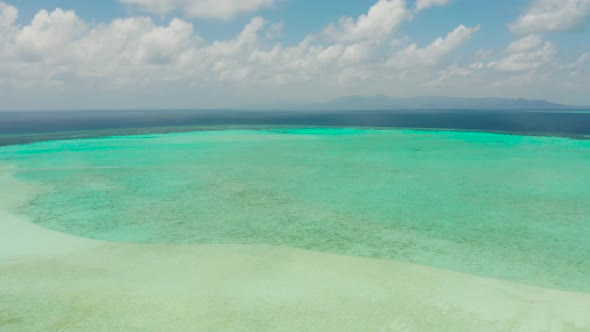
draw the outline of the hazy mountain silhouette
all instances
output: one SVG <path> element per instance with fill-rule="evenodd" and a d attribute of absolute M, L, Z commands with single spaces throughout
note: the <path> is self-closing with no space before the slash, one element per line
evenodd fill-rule
<path fill-rule="evenodd" d="M 303 110 L 376 110 L 399 109 L 547 109 L 570 108 L 577 108 L 577 106 L 572 106 L 554 103 L 543 100 L 511 99 L 505 98 L 467 98 L 449 97 L 431 96 L 400 98 L 384 96 L 372 96 L 368 97 L 360 96 L 349 96 L 334 99 L 330 101 L 322 103 L 302 103 L 278 102 L 269 104 L 253 105 L 242 107 L 244 109 L 277 110 L 285 109 L 292 110 L 300 109 Z"/>

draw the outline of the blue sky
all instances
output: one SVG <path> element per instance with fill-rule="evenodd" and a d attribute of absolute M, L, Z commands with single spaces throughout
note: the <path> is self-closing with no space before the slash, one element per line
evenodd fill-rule
<path fill-rule="evenodd" d="M 545 99 L 574 104 L 590 104 L 588 70 L 590 66 L 590 0 L 336 0 L 116 0 L 90 1 L 67 0 L 0 0 L 0 109 L 176 108 L 227 107 L 253 103 L 281 101 L 319 101 L 352 94 L 406 96 L 427 95 L 519 97 Z"/>

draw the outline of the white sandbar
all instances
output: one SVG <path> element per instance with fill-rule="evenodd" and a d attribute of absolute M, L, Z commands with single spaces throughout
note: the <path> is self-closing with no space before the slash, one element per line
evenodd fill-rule
<path fill-rule="evenodd" d="M 0 170 L 0 331 L 38 330 L 43 331 L 193 331 L 197 330 L 266 331 L 588 331 L 590 327 L 590 295 L 550 290 L 392 261 L 334 255 L 309 251 L 263 246 L 217 245 L 143 245 L 107 243 L 83 239 L 41 228 L 15 213 L 17 207 L 33 197 L 37 189 L 12 179 L 9 169 Z"/>

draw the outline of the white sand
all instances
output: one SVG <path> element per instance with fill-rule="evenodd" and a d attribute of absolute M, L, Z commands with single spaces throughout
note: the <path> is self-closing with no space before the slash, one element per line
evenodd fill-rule
<path fill-rule="evenodd" d="M 578 294 L 538 288 L 392 261 L 343 256 L 268 246 L 156 245 L 116 244 L 82 239 L 44 229 L 15 214 L 15 208 L 32 197 L 37 189 L 14 180 L 6 169 L 0 171 L 0 331 L 186 331 L 191 330 L 276 331 L 590 331 L 590 294 Z"/>

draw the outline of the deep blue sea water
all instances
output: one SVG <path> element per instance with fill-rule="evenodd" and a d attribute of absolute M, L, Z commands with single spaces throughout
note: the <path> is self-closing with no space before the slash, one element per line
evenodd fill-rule
<path fill-rule="evenodd" d="M 100 136 L 122 134 L 185 131 L 194 130 L 194 126 L 239 126 L 243 125 L 278 126 L 338 126 L 420 128 L 521 133 L 546 135 L 555 134 L 580 138 L 590 134 L 590 110 L 423 110 L 359 111 L 267 111 L 211 110 L 109 111 L 82 111 L 0 112 L 0 145 L 17 144 L 50 139 Z"/>

